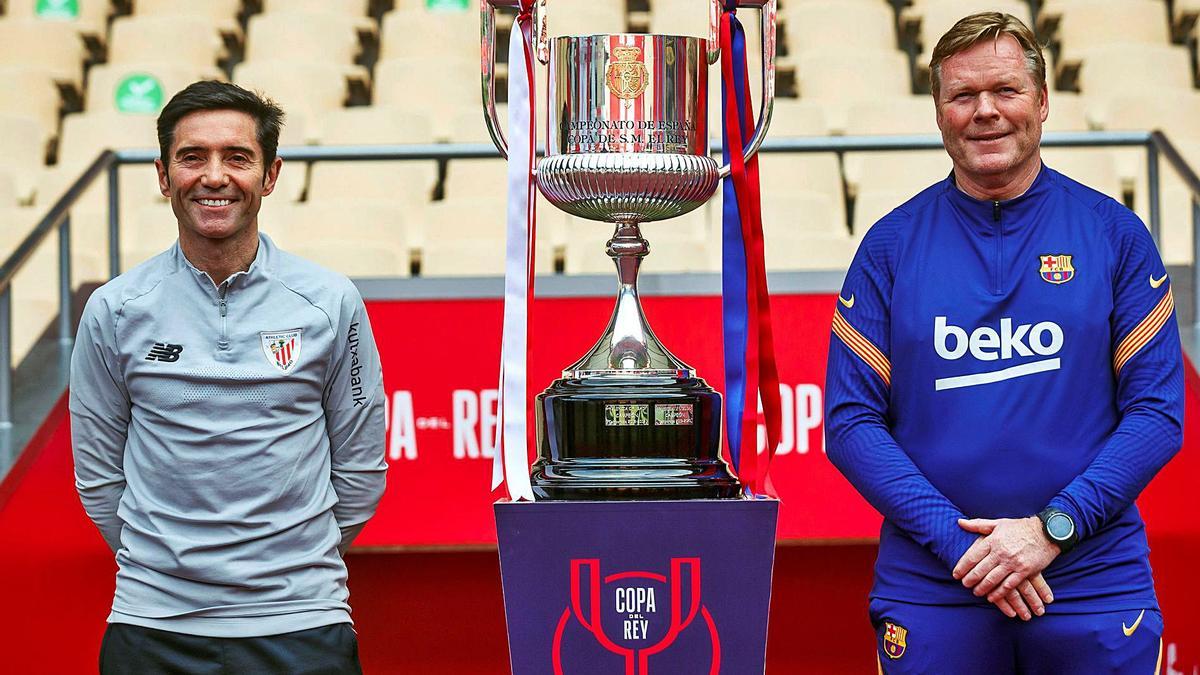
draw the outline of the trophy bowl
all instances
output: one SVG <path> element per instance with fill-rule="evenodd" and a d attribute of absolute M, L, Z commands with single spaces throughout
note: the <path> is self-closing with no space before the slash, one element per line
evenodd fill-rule
<path fill-rule="evenodd" d="M 538 59 L 549 66 L 545 155 L 535 171 L 537 186 L 551 204 L 573 215 L 606 223 L 615 230 L 605 249 L 615 263 L 618 281 L 616 304 L 607 328 L 593 347 L 536 398 L 538 456 L 531 473 L 532 490 L 538 499 L 682 499 L 739 497 L 743 490 L 721 456 L 721 397 L 655 337 L 642 311 L 637 290 L 638 267 L 651 249 L 638 228 L 641 223 L 669 219 L 697 209 L 709 199 L 728 170 L 710 157 L 708 130 L 708 72 L 720 55 L 716 40 L 718 1 L 710 2 L 710 38 L 670 35 L 606 34 L 546 38 L 545 0 L 533 3 Z M 494 5 L 509 5 L 514 0 L 483 0 L 483 75 L 485 119 L 500 151 L 507 150 L 491 96 L 494 62 Z M 764 81 L 763 113 L 745 154 L 751 157 L 764 136 L 773 99 L 775 0 L 743 0 L 763 9 Z"/>

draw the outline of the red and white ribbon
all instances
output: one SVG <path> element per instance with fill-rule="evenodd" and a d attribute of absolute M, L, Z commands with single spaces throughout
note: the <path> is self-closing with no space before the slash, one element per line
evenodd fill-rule
<path fill-rule="evenodd" d="M 521 12 L 510 33 L 508 91 L 508 195 L 504 309 L 498 408 L 497 449 L 493 464 L 492 490 L 505 483 L 509 498 L 515 501 L 533 499 L 529 471 L 527 377 L 529 358 L 530 307 L 534 291 L 535 211 L 536 188 L 533 178 L 533 164 L 536 144 L 531 10 L 532 2 L 523 0 Z"/>

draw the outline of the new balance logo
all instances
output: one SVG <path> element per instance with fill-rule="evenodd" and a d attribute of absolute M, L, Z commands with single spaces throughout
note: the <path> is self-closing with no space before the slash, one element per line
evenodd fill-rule
<path fill-rule="evenodd" d="M 964 329 L 947 322 L 947 317 L 938 315 L 935 319 L 934 334 L 934 348 L 940 358 L 955 361 L 968 353 L 978 361 L 1008 360 L 1018 356 L 1053 356 L 1062 349 L 1064 338 L 1062 328 L 1056 323 L 1047 321 L 1034 324 L 1022 324 L 1014 327 L 1012 319 L 1003 317 L 999 323 L 999 330 L 986 326 L 977 327 L 969 333 Z M 1061 364 L 1059 358 L 1049 358 L 993 371 L 935 380 L 935 390 L 942 390 L 988 384 L 1036 373 L 1058 370 Z"/>
<path fill-rule="evenodd" d="M 171 363 L 178 361 L 181 353 L 184 349 L 183 345 L 167 343 L 155 343 L 145 358 L 145 360 L 166 362 Z"/>

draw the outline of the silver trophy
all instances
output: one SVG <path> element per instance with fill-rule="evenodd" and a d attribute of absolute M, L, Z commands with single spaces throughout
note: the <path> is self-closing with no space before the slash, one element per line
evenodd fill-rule
<path fill-rule="evenodd" d="M 604 34 L 548 38 L 546 0 L 535 0 L 533 16 L 535 52 L 540 63 L 549 65 L 546 156 L 537 163 L 536 184 L 549 202 L 572 215 L 613 224 L 615 231 L 606 248 L 617 267 L 618 291 L 613 316 L 598 343 L 537 398 L 538 457 L 531 478 L 536 496 L 549 499 L 655 499 L 722 498 L 740 496 L 741 488 L 720 456 L 720 395 L 699 379 L 693 369 L 666 349 L 650 329 L 638 300 L 637 279 L 641 260 L 651 252 L 639 224 L 683 215 L 706 203 L 729 170 L 710 157 L 708 130 L 708 71 L 721 58 L 717 38 L 720 0 L 709 3 L 709 38 L 670 35 Z M 738 6 L 761 8 L 762 101 L 756 130 L 747 143 L 744 156 L 748 161 L 763 142 L 773 106 L 776 0 L 741 0 Z M 507 143 L 497 117 L 494 92 L 496 7 L 517 8 L 518 0 L 481 0 L 483 102 L 487 127 L 499 151 L 507 157 Z"/>

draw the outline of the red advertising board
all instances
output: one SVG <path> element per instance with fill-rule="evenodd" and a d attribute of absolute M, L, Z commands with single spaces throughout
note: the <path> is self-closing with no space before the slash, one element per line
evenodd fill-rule
<path fill-rule="evenodd" d="M 490 482 L 495 426 L 502 303 L 501 299 L 367 302 L 368 310 L 381 352 L 389 404 L 388 451 L 390 466 L 387 496 L 355 544 L 366 547 L 471 545 L 495 543 Z M 880 519 L 825 458 L 822 425 L 824 371 L 835 295 L 776 295 L 772 297 L 783 407 L 783 442 L 771 472 L 782 501 L 778 532 L 781 539 L 855 539 L 875 537 Z M 529 369 L 530 393 L 540 392 L 566 367 L 586 352 L 601 334 L 612 310 L 612 298 L 538 298 L 533 311 L 533 359 Z M 647 297 L 642 300 L 650 325 L 667 347 L 691 366 L 716 389 L 723 392 L 720 297 Z"/>

